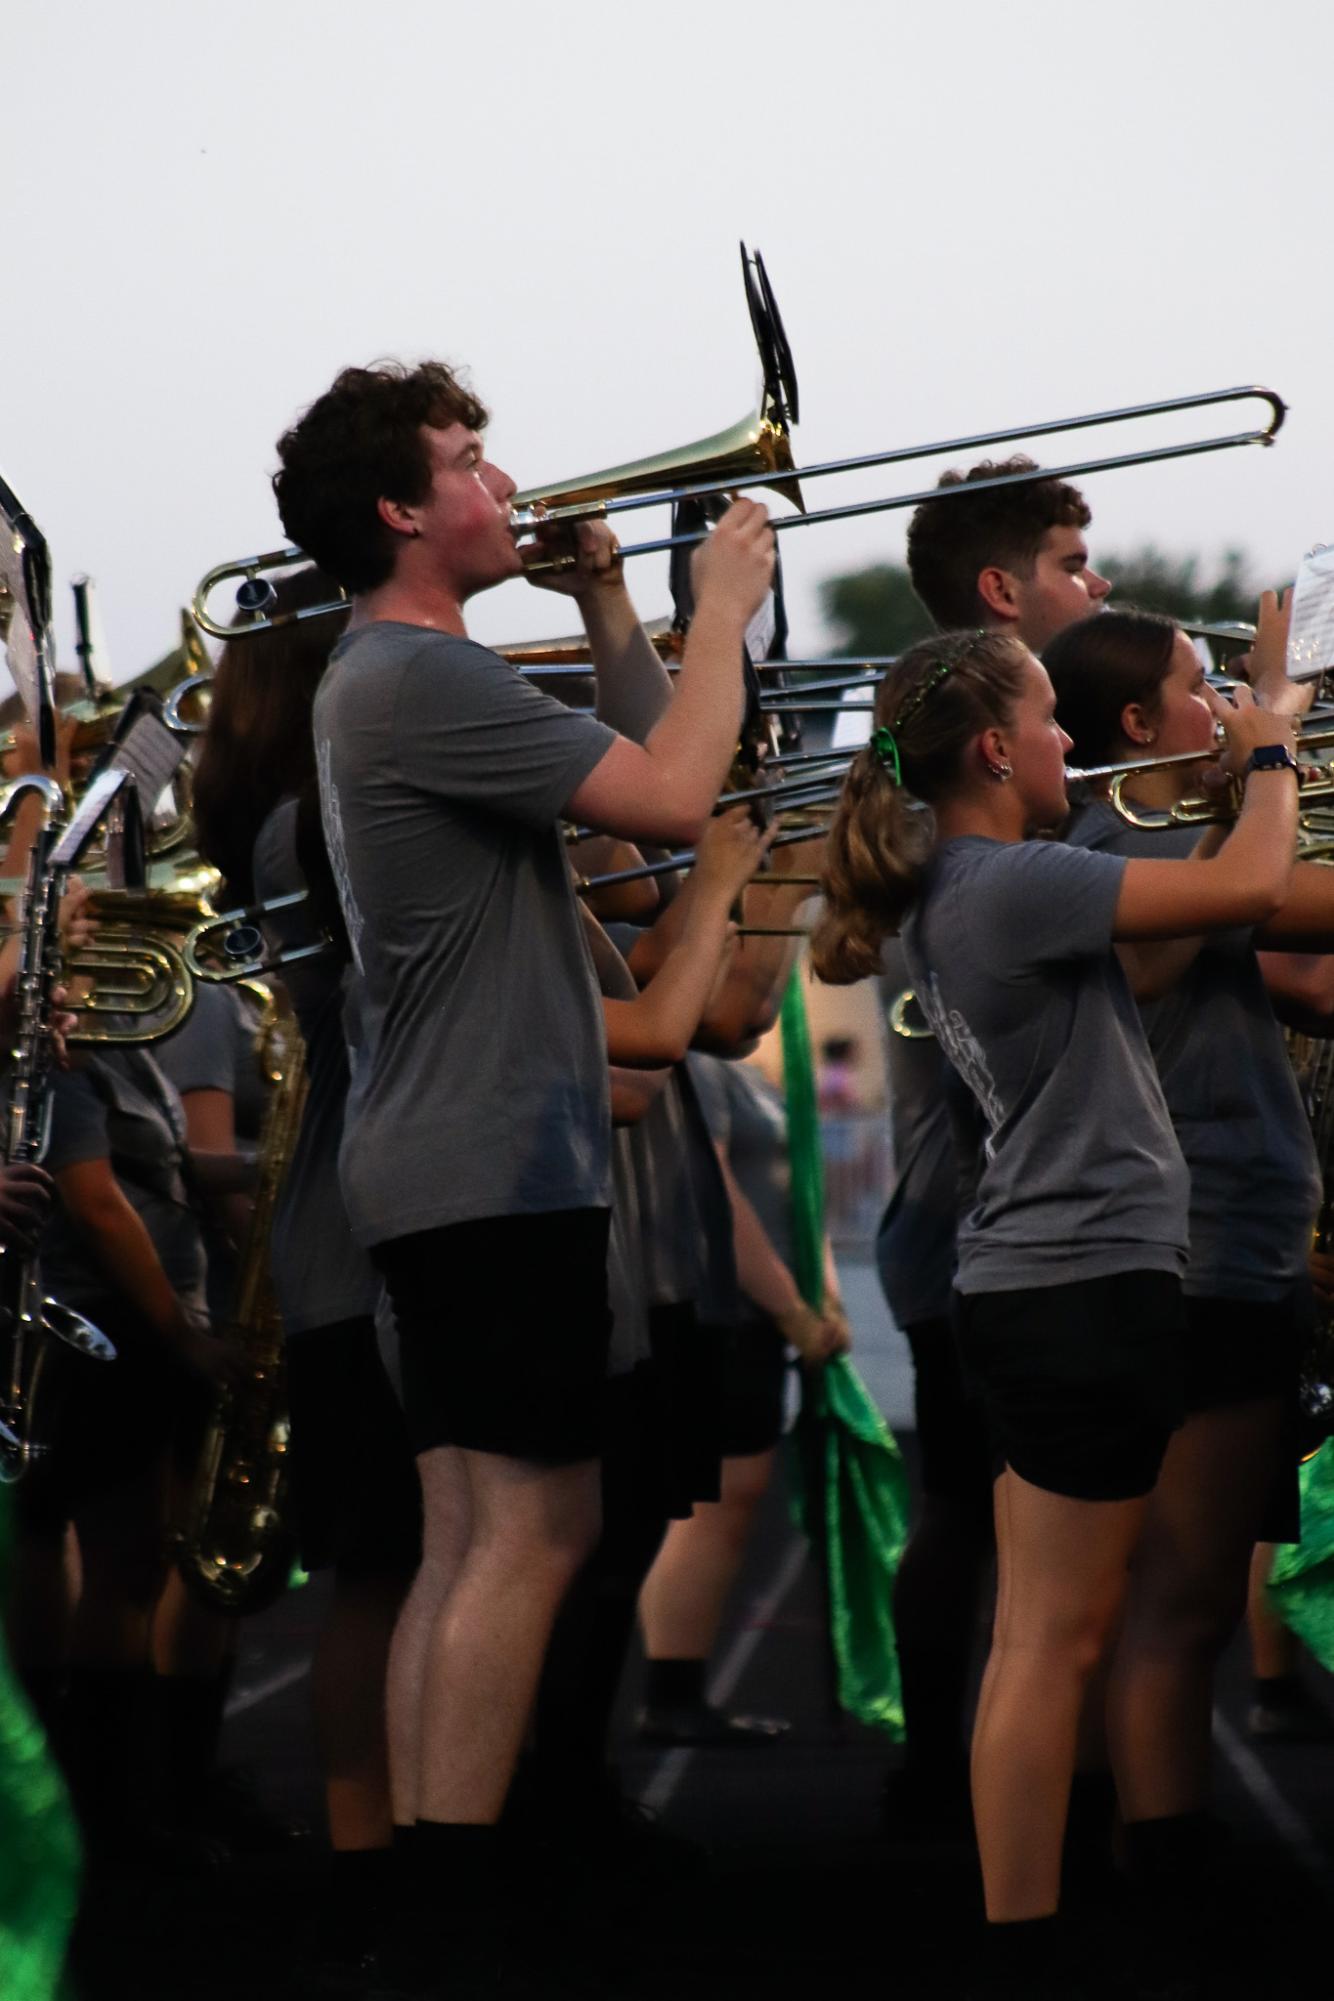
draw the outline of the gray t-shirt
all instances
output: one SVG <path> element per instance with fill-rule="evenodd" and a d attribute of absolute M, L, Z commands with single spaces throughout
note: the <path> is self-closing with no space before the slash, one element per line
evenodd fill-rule
<path fill-rule="evenodd" d="M 960 1223 L 957 1287 L 965 1294 L 1074 1283 L 1126 1270 L 1184 1270 L 1189 1180 L 1133 998 L 1112 946 L 1112 922 L 1125 863 L 1119 859 L 1045 841 L 1002 843 L 972 835 L 947 842 L 935 851 L 902 932 L 911 983 L 942 1047 L 985 1113 L 989 1130 L 977 1202 Z"/>
<path fill-rule="evenodd" d="M 752 1064 L 691 1052 L 688 1065 L 712 1139 L 722 1150 L 738 1185 L 754 1209 L 780 1260 L 792 1267 L 791 1177 L 784 1098 Z M 740 1317 L 745 1323 L 763 1317 L 743 1293 Z"/>
<path fill-rule="evenodd" d="M 933 1033 L 908 1037 L 890 1027 L 887 1036 L 887 1065 L 894 1157 L 894 1179 L 875 1241 L 876 1260 L 883 1290 L 900 1328 L 948 1315 L 955 1264 L 955 1239 L 958 1210 L 958 1173 L 946 1090 L 950 1067 Z M 882 953 L 881 995 L 886 1014 L 910 983 L 901 941 L 891 938 Z M 919 1008 L 911 1013 L 916 1026 L 923 1026 Z"/>
<path fill-rule="evenodd" d="M 1303 1273 L 1321 1191 L 1318 1159 L 1278 1022 L 1272 1013 L 1249 927 L 1210 934 L 1186 975 L 1170 992 L 1141 1010 L 1168 1107 L 1191 1175 L 1190 1256 L 1183 1287 L 1192 1296 L 1268 1301 L 1280 1298 Z M 1101 799 L 1084 805 L 1069 829 L 1068 840 L 1082 847 L 1136 858 L 1185 859 L 1197 843 L 1198 829 L 1145 830 L 1130 827 Z"/>
<path fill-rule="evenodd" d="M 381 621 L 341 639 L 314 702 L 314 731 L 326 841 L 363 990 L 364 1044 L 351 1081 L 340 1167 L 351 1227 L 363 1245 L 475 1218 L 609 1204 L 610 1088 L 597 988 L 556 817 L 614 740 L 613 731 L 539 693 L 514 667 L 472 642 L 412 625 Z"/>
<path fill-rule="evenodd" d="M 281 975 L 305 1043 L 308 1087 L 300 1127 L 276 1205 L 270 1251 L 272 1277 L 285 1330 L 292 1334 L 374 1314 L 381 1283 L 368 1257 L 351 1236 L 337 1171 L 350 1069 L 344 1019 L 344 966 L 333 950 L 282 968 Z M 253 871 L 256 897 L 264 900 L 306 888 L 296 853 L 296 800 L 283 801 L 262 824 L 254 846 Z M 270 947 L 291 949 L 314 942 L 319 933 L 306 903 L 270 914 L 264 925 Z"/>
<path fill-rule="evenodd" d="M 185 1126 L 178 1093 L 145 1049 L 108 1048 L 71 1071 L 53 1073 L 50 1143 L 43 1163 L 51 1174 L 88 1161 L 107 1160 L 123 1193 L 143 1221 L 169 1283 L 187 1305 L 201 1309 L 204 1303 L 205 1253 L 199 1223 L 184 1180 Z M 101 1311 L 113 1320 L 133 1317 L 133 1309 L 92 1254 L 86 1241 L 57 1200 L 41 1248 L 42 1279 L 48 1293 L 97 1321 Z"/>
<path fill-rule="evenodd" d="M 644 1282 L 650 1305 L 702 1304 L 708 1290 L 711 1252 L 698 1192 L 701 1164 L 695 1157 L 700 1146 L 681 1087 L 683 1067 L 678 1065 L 642 1119 L 630 1131 L 638 1181 Z M 627 960 L 642 934 L 638 926 L 613 922 L 603 927 L 609 940 Z M 715 1157 L 705 1135 L 702 1147 L 705 1174 L 711 1173 L 726 1208 L 726 1196 Z M 734 1280 L 729 1216 L 725 1232 L 724 1293 L 729 1296 Z M 638 991 L 627 966 L 628 996 Z"/>
<path fill-rule="evenodd" d="M 199 981 L 189 1016 L 181 1027 L 152 1046 L 155 1059 L 181 1095 L 204 1089 L 223 1091 L 233 1099 L 233 1124 L 239 1151 L 252 1151 L 261 1131 L 266 1099 L 257 1050 L 259 1012 L 232 986 Z"/>

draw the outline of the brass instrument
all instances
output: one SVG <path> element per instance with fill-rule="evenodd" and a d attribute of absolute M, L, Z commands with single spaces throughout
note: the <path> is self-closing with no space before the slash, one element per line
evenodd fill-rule
<path fill-rule="evenodd" d="M 63 972 L 77 986 L 68 1006 L 78 1021 L 67 1037 L 70 1046 L 91 1047 L 150 1043 L 171 1034 L 185 1022 L 193 1005 L 194 988 L 182 951 L 172 936 L 200 918 L 200 898 L 160 889 L 128 890 L 96 889 L 89 898 L 89 910 L 99 926 L 92 941 L 68 953 Z"/>
<path fill-rule="evenodd" d="M 612 518 L 626 511 L 767 488 L 783 492 L 797 482 L 939 456 L 964 454 L 998 445 L 1240 401 L 1257 400 L 1268 406 L 1269 420 L 1258 428 L 939 488 L 929 488 L 780 517 L 772 523 L 776 530 L 851 518 L 1044 479 L 1069 479 L 1096 472 L 1274 442 L 1287 413 L 1283 399 L 1263 385 L 1244 386 L 860 455 L 799 467 L 792 461 L 785 430 L 762 403 L 757 414 L 729 430 L 683 450 L 532 489 L 515 497 L 514 533 L 523 535 L 582 520 Z M 347 596 L 273 617 L 266 614 L 274 593 L 267 575 L 309 560 L 298 548 L 289 547 L 216 565 L 199 583 L 191 609 L 201 631 L 230 640 L 302 619 L 330 615 L 345 608 Z M 225 625 L 211 617 L 207 604 L 215 589 L 233 577 L 241 580 L 236 600 L 241 623 Z M 703 539 L 708 529 L 633 544 L 621 551 L 622 557 L 663 551 Z M 684 477 L 684 484 L 662 485 L 663 476 Z"/>
<path fill-rule="evenodd" d="M 1162 809 L 1139 807 L 1125 797 L 1125 788 L 1137 774 L 1216 761 L 1222 749 L 1179 753 L 1165 757 L 1137 759 L 1084 768 L 1066 767 L 1067 782 L 1095 782 L 1110 780 L 1108 798 L 1115 811 L 1127 824 L 1145 830 L 1225 824 L 1235 818 L 1240 806 L 1241 787 L 1235 782 L 1214 794 L 1191 794 Z M 1300 730 L 1295 743 L 1301 799 L 1305 807 L 1310 802 L 1334 798 L 1334 760 L 1321 760 L 1311 754 L 1334 747 L 1334 727 L 1322 719 Z"/>
<path fill-rule="evenodd" d="M 0 795 L 0 819 L 25 799 L 36 797 L 43 817 L 30 852 L 16 981 L 17 1025 L 10 1058 L 4 1137 L 5 1163 L 38 1162 L 45 1151 L 49 1124 L 53 995 L 61 976 L 59 905 L 80 850 L 128 781 L 123 772 L 100 779 L 81 812 L 66 827 L 64 795 L 52 779 L 35 775 L 22 776 Z M 115 1347 L 91 1321 L 43 1293 L 38 1257 L 15 1247 L 0 1247 L 0 1483 L 17 1481 L 45 1451 L 42 1383 L 52 1340 L 89 1360 L 113 1361 Z"/>
<path fill-rule="evenodd" d="M 263 1609 L 285 1589 L 296 1553 L 295 1535 L 284 1518 L 288 1471 L 289 1430 L 281 1323 L 271 1282 L 269 1259 L 272 1226 L 283 1178 L 299 1132 L 306 1090 L 304 1045 L 290 1006 L 269 997 L 269 1018 L 261 1028 L 262 1056 L 270 1087 L 260 1145 L 257 1188 L 239 1276 L 234 1326 L 244 1349 L 245 1380 L 218 1400 L 210 1421 L 183 1523 L 174 1537 L 176 1562 L 189 1587 L 215 1608 L 234 1615 Z"/>
<path fill-rule="evenodd" d="M 249 982 L 280 967 L 319 955 L 330 949 L 331 941 L 324 936 L 312 944 L 268 951 L 259 924 L 264 916 L 308 901 L 308 892 L 303 888 L 212 916 L 196 924 L 186 936 L 182 950 L 186 968 L 191 977 L 213 983 L 227 984 Z"/>

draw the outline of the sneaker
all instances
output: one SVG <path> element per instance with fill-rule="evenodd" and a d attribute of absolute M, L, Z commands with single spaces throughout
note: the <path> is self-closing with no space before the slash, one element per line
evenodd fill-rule
<path fill-rule="evenodd" d="M 1280 1700 L 1256 1700 L 1247 1713 L 1247 1732 L 1254 1741 L 1275 1743 L 1328 1743 L 1334 1741 L 1334 1721 L 1322 1704 L 1302 1686 Z"/>
<path fill-rule="evenodd" d="M 792 1727 L 786 1718 L 729 1713 L 702 1701 L 697 1704 L 647 1707 L 640 1714 L 638 1732 L 641 1743 L 660 1748 L 743 1748 L 772 1745 L 782 1739 Z"/>

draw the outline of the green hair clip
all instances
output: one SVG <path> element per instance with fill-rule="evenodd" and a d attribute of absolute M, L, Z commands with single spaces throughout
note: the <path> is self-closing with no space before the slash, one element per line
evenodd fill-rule
<path fill-rule="evenodd" d="M 889 775 L 891 783 L 897 788 L 903 784 L 899 750 L 893 731 L 889 727 L 881 725 L 874 730 L 871 737 L 871 746 L 878 761 Z"/>

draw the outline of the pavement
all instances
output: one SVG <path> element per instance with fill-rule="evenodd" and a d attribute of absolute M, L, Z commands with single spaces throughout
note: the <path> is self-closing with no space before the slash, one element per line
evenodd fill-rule
<path fill-rule="evenodd" d="M 631 1664 L 619 1714 L 616 1744 L 627 1786 L 673 1829 L 708 1846 L 713 1877 L 642 1913 L 627 1949 L 624 1994 L 701 2001 L 837 1996 L 950 1997 L 962 1994 L 980 1912 L 976 1862 L 963 1846 L 924 1849 L 890 1841 L 880 1829 L 881 1787 L 897 1754 L 885 1737 L 831 1713 L 817 1577 L 792 1522 L 780 1481 L 769 1495 L 713 1667 L 711 1696 L 722 1705 L 791 1718 L 791 1734 L 768 1749 L 651 1752 L 633 1740 L 639 1663 Z M 1249 1665 L 1240 1641 L 1223 1664 L 1215 1723 L 1219 1809 L 1232 1838 L 1219 1872 L 1218 1958 L 1208 1993 L 1251 2000 L 1294 1987 L 1318 1996 L 1334 1989 L 1328 1954 L 1334 1880 L 1334 1745 L 1255 1747 L 1245 1733 Z M 85 1961 L 80 2001 L 123 1995 L 177 2001 L 275 2001 L 308 1993 L 293 1952 L 308 1924 L 319 1934 L 325 1894 L 316 1840 L 283 1857 L 254 1860 L 212 1879 L 164 1878 L 118 1912 Z M 223 1758 L 243 1765 L 272 1807 L 319 1824 L 319 1798 L 308 1706 L 308 1654 L 324 1608 L 324 1585 L 315 1581 L 247 1624 L 226 1731 Z M 912 1460 L 910 1364 L 868 1265 L 845 1259 L 842 1283 L 858 1338 L 857 1364 Z M 1334 1716 L 1330 1679 L 1312 1668 L 1310 1686 Z"/>

